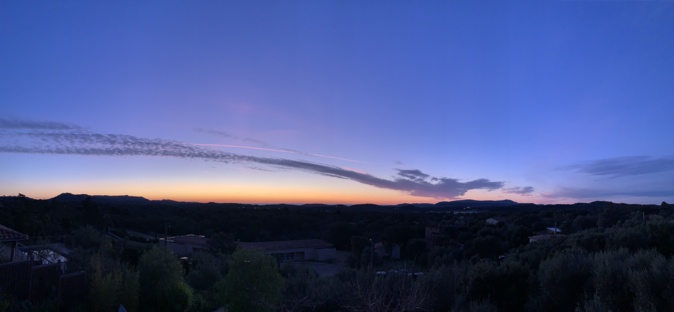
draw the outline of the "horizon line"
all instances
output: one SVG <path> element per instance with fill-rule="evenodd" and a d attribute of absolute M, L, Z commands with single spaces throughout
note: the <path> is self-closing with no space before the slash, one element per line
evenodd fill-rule
<path fill-rule="evenodd" d="M 529 203 L 519 202 L 509 199 L 489 199 L 483 200 L 466 198 L 446 200 L 442 200 L 435 202 L 410 202 L 388 203 L 362 202 L 353 203 L 339 202 L 260 202 L 233 202 L 205 200 L 182 200 L 165 198 L 157 199 L 153 199 L 143 196 L 125 194 L 121 195 L 89 194 L 83 193 L 77 194 L 69 192 L 64 192 L 52 197 L 32 197 L 19 193 L 16 195 L 0 195 L 3 197 L 24 197 L 35 200 L 51 200 L 63 195 L 98 197 L 125 197 L 136 198 L 152 202 L 157 202 L 168 201 L 180 203 L 211 204 L 229 204 L 252 205 L 292 205 L 296 206 L 309 205 L 318 205 L 335 206 L 339 205 L 346 206 L 366 205 L 387 206 L 418 205 L 436 205 L 440 203 L 448 203 L 466 201 L 470 201 L 486 203 L 491 202 L 503 202 L 508 201 L 518 205 L 535 205 L 539 206 L 558 205 L 590 204 L 596 202 L 604 202 L 616 204 L 639 205 L 647 206 L 652 205 L 658 206 L 660 204 L 630 203 L 615 202 L 608 200 L 596 200 L 588 202 L 560 203 L 549 204 L 543 203 Z M 666 201 L 661 202 L 666 204 Z"/>

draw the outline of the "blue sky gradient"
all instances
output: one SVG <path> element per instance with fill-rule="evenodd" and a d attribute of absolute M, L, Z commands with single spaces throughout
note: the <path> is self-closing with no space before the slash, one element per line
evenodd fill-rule
<path fill-rule="evenodd" d="M 63 193 L 120 194 L 194 201 L 373 203 L 429 202 L 457 199 L 511 199 L 522 202 L 559 203 L 599 200 L 636 203 L 674 202 L 674 31 L 674 1 L 546 1 L 542 2 L 400 1 L 200 1 L 36 2 L 0 1 L 0 188 L 5 195 L 21 194 L 44 199 Z"/>

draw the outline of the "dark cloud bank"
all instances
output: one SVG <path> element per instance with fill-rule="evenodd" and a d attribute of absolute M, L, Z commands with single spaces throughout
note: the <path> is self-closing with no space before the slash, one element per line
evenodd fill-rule
<path fill-rule="evenodd" d="M 579 172 L 597 176 L 619 177 L 649 174 L 670 171 L 674 170 L 674 157 L 658 157 L 660 158 L 645 156 L 633 156 L 629 157 L 622 157 L 601 159 L 574 165 L 567 168 Z"/>
<path fill-rule="evenodd" d="M 206 160 L 227 163 L 244 163 L 265 165 L 303 171 L 350 180 L 380 188 L 395 190 L 408 193 L 412 195 L 446 199 L 464 195 L 467 191 L 475 189 L 491 190 L 504 189 L 504 183 L 485 179 L 462 182 L 456 179 L 440 177 L 433 177 L 419 170 L 409 170 L 397 169 L 397 175 L 390 180 L 334 166 L 293 159 L 258 157 L 212 150 L 180 142 L 160 139 L 148 139 L 128 135 L 91 133 L 78 126 L 54 122 L 40 122 L 0 119 L 0 152 L 11 153 L 88 155 L 95 156 L 156 156 Z M 533 192 L 533 187 L 521 187 L 507 188 L 503 191 L 516 194 L 528 194 Z"/>
<path fill-rule="evenodd" d="M 528 195 L 534 192 L 534 188 L 530 186 L 525 186 L 527 187 L 516 187 L 504 188 L 504 191 L 508 193 L 523 195 Z"/>
<path fill-rule="evenodd" d="M 597 199 L 614 197 L 618 196 L 631 197 L 644 197 L 663 198 L 672 196 L 672 192 L 671 189 L 635 190 L 628 190 L 614 189 L 606 190 L 600 189 L 574 188 L 562 187 L 551 194 L 547 194 L 548 197 L 555 198 L 565 198 L 588 199 Z"/>
<path fill-rule="evenodd" d="M 594 199 L 616 197 L 647 197 L 656 198 L 671 197 L 674 193 L 672 186 L 674 182 L 674 156 L 655 157 L 649 156 L 631 156 L 627 157 L 620 157 L 600 159 L 558 168 L 558 170 L 571 171 L 589 175 L 595 177 L 621 181 L 630 186 L 617 188 L 597 184 L 595 188 L 561 187 L 545 196 L 553 198 L 565 198 Z"/>

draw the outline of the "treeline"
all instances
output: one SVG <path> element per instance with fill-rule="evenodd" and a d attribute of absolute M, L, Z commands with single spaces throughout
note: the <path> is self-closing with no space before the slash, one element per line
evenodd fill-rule
<path fill-rule="evenodd" d="M 36 200 L 21 196 L 0 198 L 0 223 L 45 242 L 61 242 L 72 249 L 69 268 L 86 270 L 89 282 L 89 295 L 80 308 L 87 311 L 112 311 L 122 303 L 128 311 L 211 311 L 224 306 L 233 311 L 674 311 L 674 223 L 671 205 L 627 205 L 604 202 L 570 205 L 520 205 L 494 208 L 482 207 L 479 212 L 457 213 L 370 209 L 339 206 L 269 206 L 163 203 L 102 203 L 88 197 L 78 201 Z M 276 265 L 272 257 L 233 249 L 233 242 L 298 239 L 323 238 L 348 255 L 343 269 L 334 276 L 321 276 L 305 266 L 289 264 Z M 104 233 L 110 231 L 124 236 L 124 229 L 156 235 L 202 234 L 212 238 L 209 251 L 197 253 L 190 259 L 181 261 L 152 242 L 142 242 L 129 237 L 117 242 Z M 401 260 L 377 256 L 372 248 L 375 241 L 401 247 Z M 550 227 L 560 228 L 561 232 L 530 243 L 529 237 L 545 232 Z M 5 295 L 0 303 L 9 309 L 26 308 Z M 487 224 L 488 217 L 496 220 L 495 224 Z M 426 234 L 429 227 L 433 229 L 431 237 Z"/>

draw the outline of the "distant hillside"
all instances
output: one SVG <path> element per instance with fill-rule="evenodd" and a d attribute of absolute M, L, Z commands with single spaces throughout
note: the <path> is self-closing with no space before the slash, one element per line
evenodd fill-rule
<path fill-rule="evenodd" d="M 494 207 L 505 207 L 518 205 L 518 203 L 511 200 L 503 200 L 495 201 L 487 200 L 483 201 L 473 200 L 456 200 L 458 201 L 444 202 L 439 202 L 435 204 L 435 207 L 448 208 L 471 208 Z"/>
<path fill-rule="evenodd" d="M 52 198 L 61 202 L 80 202 L 84 201 L 88 197 L 90 197 L 92 201 L 99 203 L 106 204 L 146 204 L 151 202 L 151 201 L 143 197 L 123 195 L 116 196 L 100 195 L 74 194 L 68 193 L 64 193 Z"/>
<path fill-rule="evenodd" d="M 504 200 L 494 201 L 488 200 L 484 201 L 476 200 L 458 200 L 456 201 L 445 201 L 434 204 L 426 203 L 401 204 L 392 206 L 386 205 L 366 204 L 344 205 L 308 204 L 301 205 L 281 204 L 277 204 L 259 205 L 262 206 L 273 206 L 277 208 L 289 207 L 313 209 L 318 208 L 348 208 L 350 210 L 356 209 L 361 210 L 384 211 L 393 207 L 404 210 L 427 209 L 438 209 L 446 210 L 470 208 L 505 207 L 518 205 L 518 203 L 511 200 Z M 63 193 L 53 198 L 61 202 L 83 202 L 88 196 L 93 201 L 97 203 L 114 205 L 115 204 L 136 205 L 159 204 L 171 204 L 175 205 L 188 204 L 195 204 L 165 200 L 149 200 L 143 197 L 125 195 L 113 196 Z"/>

